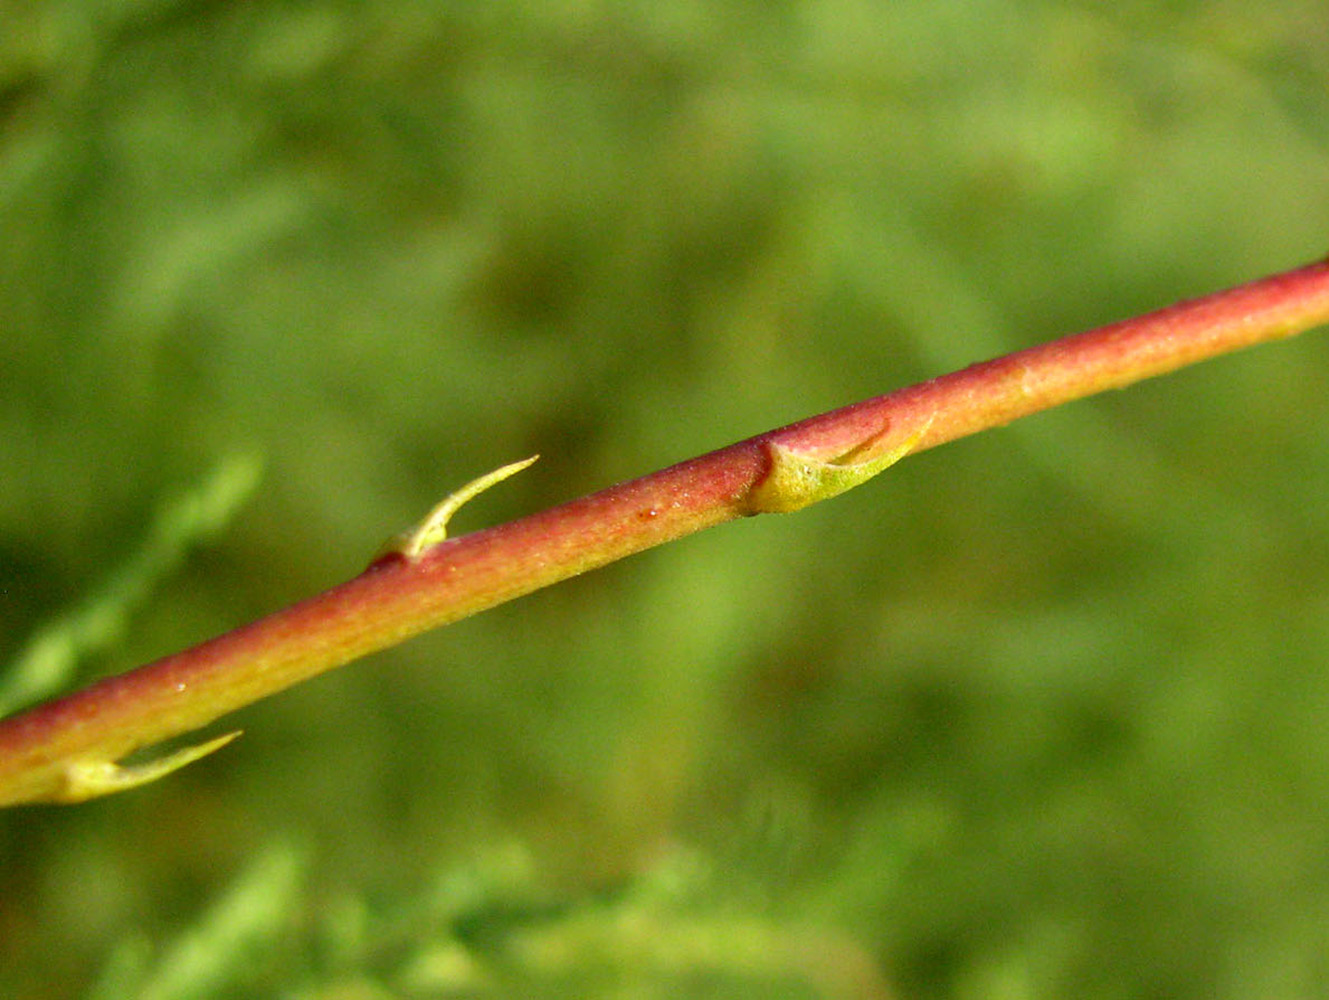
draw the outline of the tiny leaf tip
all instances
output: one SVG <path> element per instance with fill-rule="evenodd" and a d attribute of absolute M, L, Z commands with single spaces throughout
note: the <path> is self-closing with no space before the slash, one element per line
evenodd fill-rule
<path fill-rule="evenodd" d="M 416 527 L 391 539 L 378 553 L 374 562 L 390 555 L 399 555 L 412 562 L 419 560 L 427 551 L 447 539 L 447 526 L 455 512 L 476 496 L 530 466 L 539 458 L 539 454 L 505 465 L 471 481 L 446 497 L 428 513 Z"/>
<path fill-rule="evenodd" d="M 237 730 L 196 745 L 176 751 L 156 760 L 140 765 L 124 766 L 114 761 L 82 760 L 66 763 L 62 773 L 63 780 L 45 799 L 52 802 L 76 803 L 136 788 L 158 780 L 218 750 L 239 736 L 241 732 Z"/>

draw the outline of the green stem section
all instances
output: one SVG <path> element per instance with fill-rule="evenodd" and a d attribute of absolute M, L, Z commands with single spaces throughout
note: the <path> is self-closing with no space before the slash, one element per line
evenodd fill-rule
<path fill-rule="evenodd" d="M 859 484 L 901 457 L 1106 389 L 1116 388 L 1246 346 L 1294 334 L 1329 321 L 1329 261 L 1319 263 L 1013 354 L 779 429 L 519 520 L 452 539 L 445 538 L 446 513 L 508 471 L 509 466 L 458 491 L 439 525 L 421 527 L 413 547 L 390 549 L 359 576 L 335 588 L 215 639 L 0 722 L 0 805 L 39 801 L 75 801 L 151 780 L 213 748 L 211 744 L 135 769 L 116 765 L 125 755 L 206 725 L 225 714 L 351 660 L 634 553 L 741 516 L 800 508 Z"/>

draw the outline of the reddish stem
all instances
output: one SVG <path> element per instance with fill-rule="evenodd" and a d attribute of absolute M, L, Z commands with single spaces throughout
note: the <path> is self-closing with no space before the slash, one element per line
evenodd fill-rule
<path fill-rule="evenodd" d="M 1319 263 L 1010 355 L 785 427 L 525 518 L 437 544 L 417 560 L 388 556 L 340 586 L 190 649 L 0 722 L 0 805 L 62 797 L 70 763 L 112 762 L 132 751 L 198 728 L 240 707 L 373 651 L 650 547 L 752 512 L 747 497 L 768 472 L 776 444 L 812 460 L 832 461 L 853 451 L 857 463 L 913 442 L 913 450 L 923 450 L 1083 396 L 1122 386 L 1249 345 L 1297 333 L 1329 321 L 1329 261 Z"/>

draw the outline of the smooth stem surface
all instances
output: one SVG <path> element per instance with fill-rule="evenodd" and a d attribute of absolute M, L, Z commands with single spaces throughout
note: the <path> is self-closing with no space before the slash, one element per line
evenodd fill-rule
<path fill-rule="evenodd" d="M 143 782 L 172 768 L 159 765 L 138 772 L 114 765 L 129 752 L 189 732 L 245 705 L 358 657 L 639 551 L 738 517 L 770 511 L 793 510 L 850 488 L 900 457 L 1084 396 L 1124 385 L 1249 345 L 1291 335 L 1329 321 L 1329 261 L 1320 263 L 1013 354 L 779 429 L 528 517 L 408 552 L 389 552 L 356 578 L 308 600 L 185 651 L 0 722 L 0 805 L 32 801 L 73 801 Z"/>

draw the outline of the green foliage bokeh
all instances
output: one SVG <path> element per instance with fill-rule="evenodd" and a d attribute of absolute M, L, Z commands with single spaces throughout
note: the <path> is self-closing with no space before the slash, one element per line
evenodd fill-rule
<path fill-rule="evenodd" d="M 820 2 L 281 2 L 9 2 L 0 14 L 0 664 L 18 657 L 34 632 L 120 579 L 163 503 L 233 454 L 259 457 L 266 472 L 252 500 L 165 579 L 113 642 L 85 655 L 71 686 L 187 646 L 355 575 L 381 542 L 468 478 L 537 451 L 542 462 L 462 511 L 456 531 L 519 515 L 817 412 L 1033 343 L 1295 265 L 1329 249 L 1329 38 L 1318 3 Z M 1328 345 L 1314 336 L 1215 363 L 907 460 L 861 491 L 790 517 L 761 517 L 672 545 L 412 642 L 241 712 L 244 740 L 156 786 L 75 809 L 21 809 L 0 816 L 0 996 L 353 998 L 463 996 L 1048 998 L 1322 996 L 1329 987 L 1329 744 Z"/>

